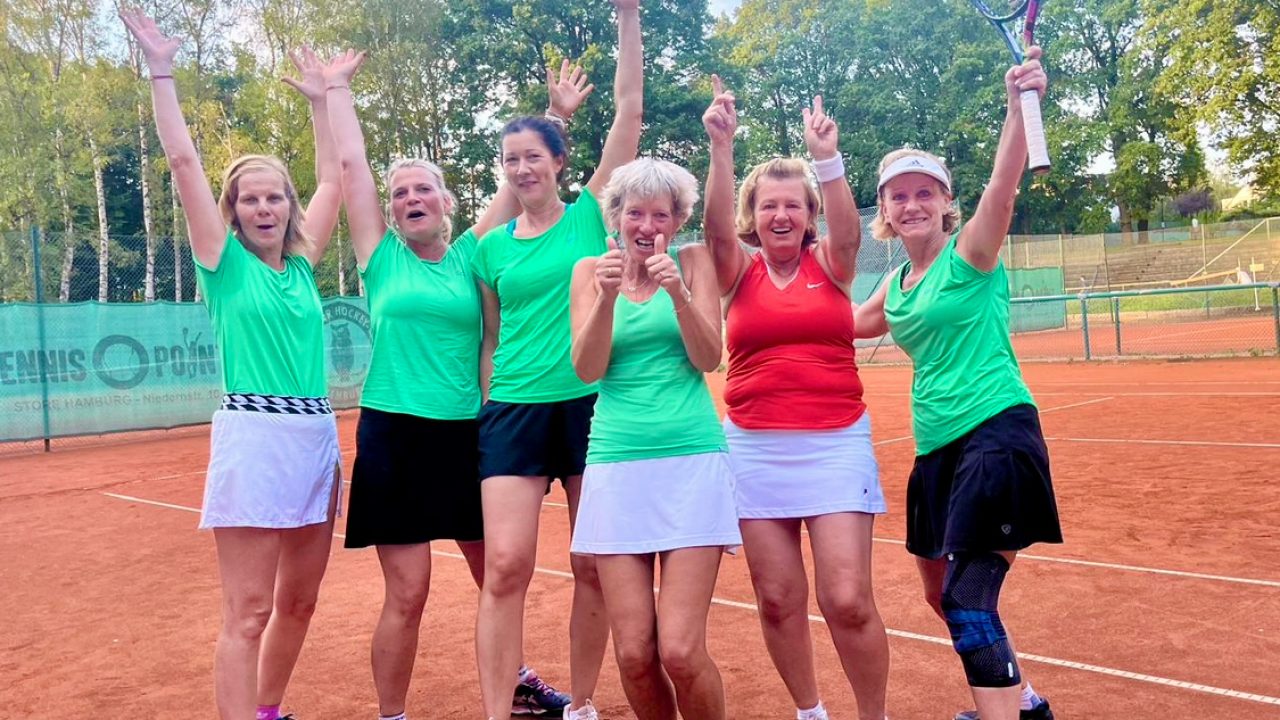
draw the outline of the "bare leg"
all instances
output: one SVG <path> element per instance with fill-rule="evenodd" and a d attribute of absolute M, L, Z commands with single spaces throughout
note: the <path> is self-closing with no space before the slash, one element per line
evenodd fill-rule
<path fill-rule="evenodd" d="M 280 543 L 273 612 L 263 635 L 258 668 L 258 705 L 280 705 L 298 658 L 317 603 L 319 588 L 327 567 L 331 550 L 339 477 L 335 468 L 335 489 L 330 501 L 327 522 L 280 531 Z"/>
<path fill-rule="evenodd" d="M 505 720 L 510 714 L 522 649 L 524 602 L 535 565 L 538 527 L 542 498 L 546 488 L 546 478 L 510 476 L 498 476 L 485 479 L 481 485 L 485 519 L 485 567 L 476 624 L 476 648 L 482 698 L 486 716 Z"/>
<path fill-rule="evenodd" d="M 418 647 L 421 620 L 429 592 L 432 562 L 429 543 L 407 545 L 380 545 L 377 550 L 385 581 L 385 593 L 382 611 L 372 639 L 371 662 L 380 715 L 391 716 L 404 712 L 409 687 Z"/>
<path fill-rule="evenodd" d="M 222 622 L 216 646 L 214 670 L 216 702 L 221 720 L 245 720 L 254 716 L 257 691 L 258 661 L 262 635 L 272 614 L 273 593 L 280 549 L 280 531 L 255 528 L 215 528 L 214 533 L 222 587 Z"/>
<path fill-rule="evenodd" d="M 609 637 L 609 625 L 594 556 L 573 554 L 570 559 L 574 577 L 574 589 L 570 621 L 570 663 L 572 704 L 569 709 L 577 709 L 594 695 Z M 576 523 L 577 511 L 581 493 L 582 479 L 580 475 L 566 478 L 565 486 L 569 504 L 571 537 Z"/>
<path fill-rule="evenodd" d="M 889 664 L 889 649 L 886 632 L 874 601 L 871 572 L 873 514 L 849 512 L 829 514 L 810 518 L 807 522 L 814 559 L 816 592 L 819 606 L 828 626 L 843 668 L 857 699 L 861 720 L 884 720 Z"/>
<path fill-rule="evenodd" d="M 774 664 L 798 708 L 814 707 L 819 700 L 808 615 L 808 578 L 805 571 L 800 542 L 800 519 L 778 520 L 742 520 L 740 526 L 767 649 Z"/>
<path fill-rule="evenodd" d="M 662 554 L 661 587 L 658 606 L 658 642 L 663 667 L 674 683 L 681 717 L 685 720 L 725 720 L 725 697 L 722 679 L 706 648 L 706 630 L 708 615 L 722 552 L 721 547 L 696 547 L 670 551 Z"/>
<path fill-rule="evenodd" d="M 639 720 L 676 720 L 676 701 L 672 685 L 662 669 L 658 647 L 657 613 L 653 591 L 655 555 L 598 555 L 596 559 L 623 687 L 630 705 Z"/>

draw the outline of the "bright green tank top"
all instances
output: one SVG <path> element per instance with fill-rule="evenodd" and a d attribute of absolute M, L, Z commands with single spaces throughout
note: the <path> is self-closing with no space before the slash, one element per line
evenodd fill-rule
<path fill-rule="evenodd" d="M 956 250 L 957 234 L 953 235 L 916 286 L 904 291 L 901 284 L 911 267 L 907 262 L 891 275 L 884 306 L 885 316 L 894 341 L 912 358 L 914 371 L 912 389 L 913 427 L 918 456 L 941 448 L 1012 405 L 1035 403 L 1022 377 L 1009 337 L 1009 287 L 1003 262 L 987 273 L 972 267 Z"/>
<path fill-rule="evenodd" d="M 620 294 L 615 303 L 610 363 L 601 382 L 590 432 L 586 463 L 591 464 L 627 461 L 727 451 L 725 438 L 704 376 L 688 359 L 672 300 L 667 292 L 660 290 L 645 303 L 635 303 Z"/>

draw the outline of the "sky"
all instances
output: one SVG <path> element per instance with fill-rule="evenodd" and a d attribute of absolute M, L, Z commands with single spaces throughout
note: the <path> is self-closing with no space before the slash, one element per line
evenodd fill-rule
<path fill-rule="evenodd" d="M 742 0 L 709 0 L 709 7 L 712 14 L 717 16 L 735 9 L 740 5 Z"/>

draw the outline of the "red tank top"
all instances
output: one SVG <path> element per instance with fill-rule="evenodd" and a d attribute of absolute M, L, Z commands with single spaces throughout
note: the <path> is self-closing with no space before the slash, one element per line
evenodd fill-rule
<path fill-rule="evenodd" d="M 725 399 L 731 421 L 739 427 L 752 430 L 819 430 L 846 427 L 857 421 L 864 412 L 863 390 L 855 362 L 853 312 L 850 300 L 826 275 L 811 249 L 805 249 L 796 278 L 784 289 L 777 289 L 759 252 L 752 258 L 731 301 L 727 316 L 727 342 L 729 361 Z"/>

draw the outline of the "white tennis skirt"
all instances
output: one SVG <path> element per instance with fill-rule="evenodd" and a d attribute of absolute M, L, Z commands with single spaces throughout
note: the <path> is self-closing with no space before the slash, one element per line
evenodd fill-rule
<path fill-rule="evenodd" d="M 715 546 L 732 553 L 742 543 L 734 501 L 734 478 L 725 452 L 715 452 L 682 456 L 586 465 L 571 552 L 582 554 L 647 554 L 683 548 Z"/>
<path fill-rule="evenodd" d="M 340 455 L 335 416 L 331 413 L 311 415 L 278 414 L 266 412 L 219 410 L 213 414 L 210 456 L 200 525 L 202 529 L 223 527 L 294 528 L 325 522 L 340 479 Z"/>
<path fill-rule="evenodd" d="M 870 417 L 866 412 L 858 421 L 845 428 L 810 431 L 778 430 L 756 431 L 739 428 L 726 416 L 724 423 L 736 485 L 738 513 L 741 519 L 767 519 L 804 518 L 840 512 L 885 513 L 886 506 L 872 445 Z"/>

